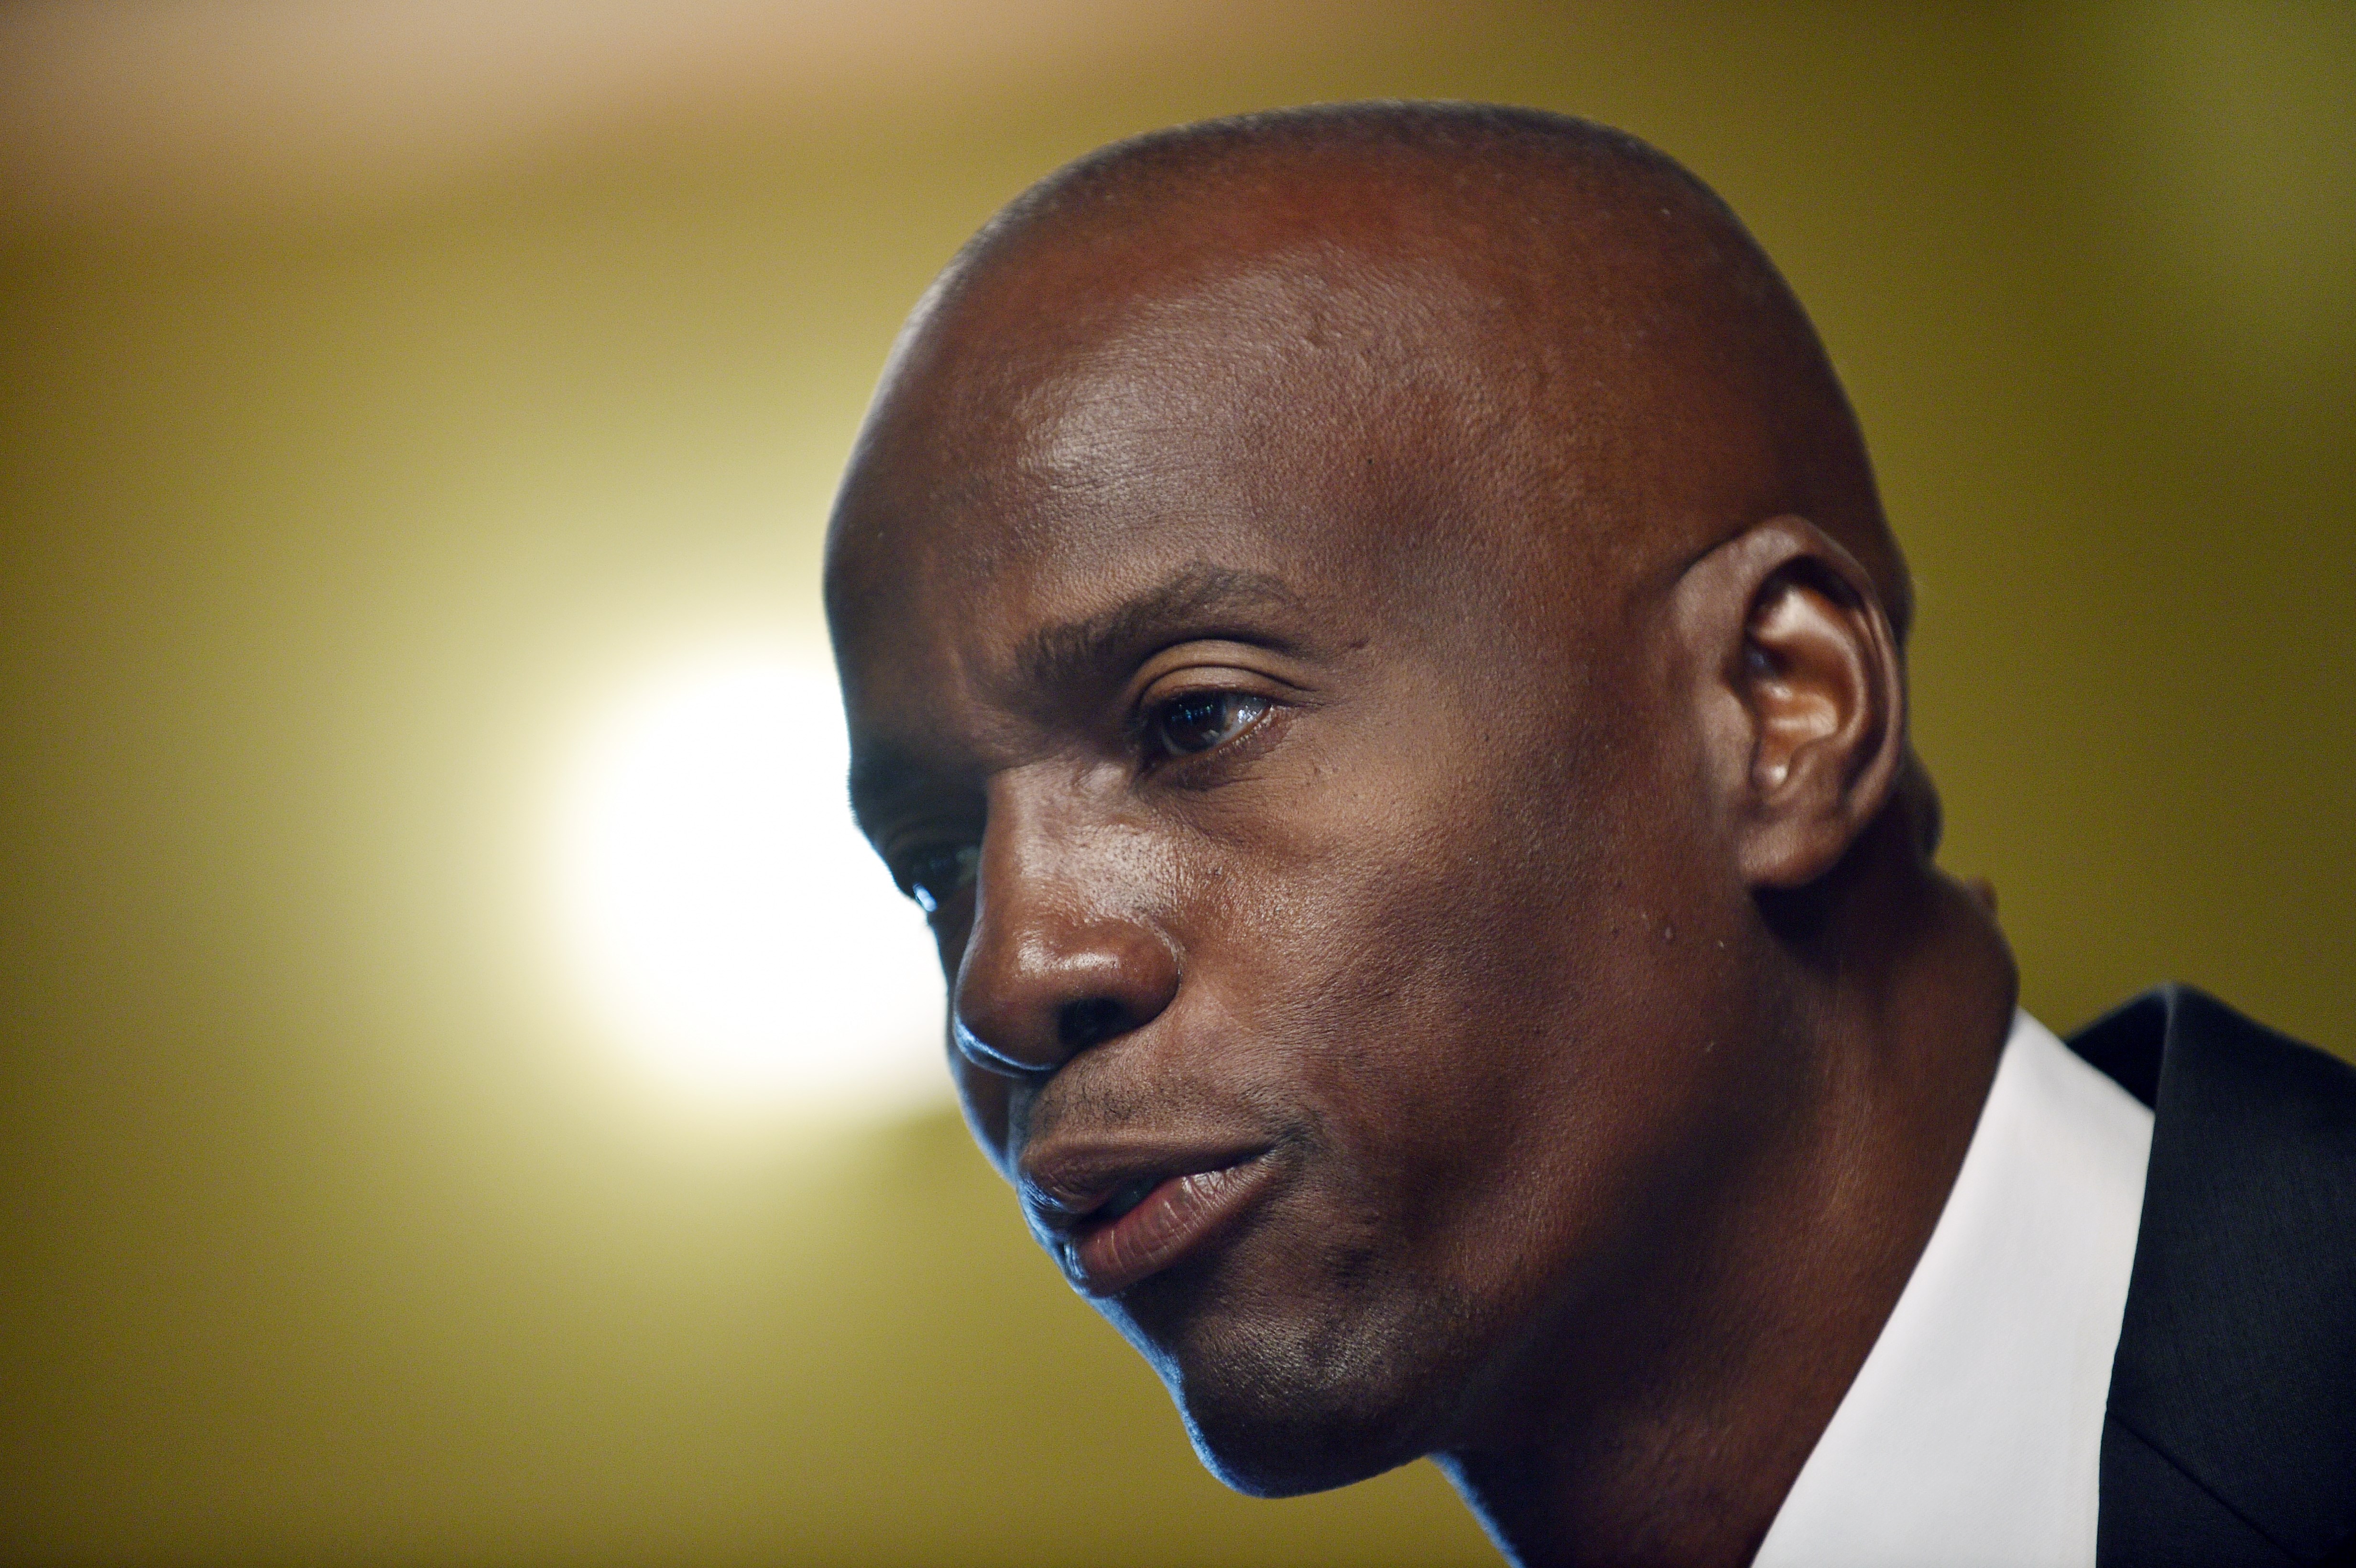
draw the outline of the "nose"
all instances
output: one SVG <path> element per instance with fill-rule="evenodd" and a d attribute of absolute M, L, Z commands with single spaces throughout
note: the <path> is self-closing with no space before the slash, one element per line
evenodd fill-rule
<path fill-rule="evenodd" d="M 1144 919 L 1140 909 L 1142 880 L 1119 831 L 1066 818 L 1052 823 L 995 803 L 980 869 L 976 915 L 955 981 L 951 1023 L 956 1049 L 977 1068 L 1007 1077 L 1030 1078 L 1049 1074 L 1080 1052 L 1146 1026 L 1168 1006 L 1179 987 L 1180 961 L 1165 935 Z"/>

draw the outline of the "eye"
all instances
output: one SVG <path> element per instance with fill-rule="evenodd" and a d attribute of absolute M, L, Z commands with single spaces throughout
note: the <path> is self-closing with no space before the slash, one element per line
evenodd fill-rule
<path fill-rule="evenodd" d="M 1205 752 L 1236 737 L 1263 716 L 1271 705 L 1268 699 L 1236 692 L 1203 691 L 1176 698 L 1157 707 L 1150 716 L 1149 739 L 1168 754 L 1183 755 Z"/>
<path fill-rule="evenodd" d="M 917 853 L 908 863 L 906 880 L 909 896 L 929 916 L 972 886 L 976 877 L 980 846 L 969 844 L 935 847 Z"/>

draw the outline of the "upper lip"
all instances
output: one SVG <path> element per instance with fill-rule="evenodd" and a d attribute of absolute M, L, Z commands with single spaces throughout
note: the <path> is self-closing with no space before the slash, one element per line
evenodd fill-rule
<path fill-rule="evenodd" d="M 1064 1237 L 1083 1226 L 1125 1191 L 1148 1189 L 1170 1179 L 1238 1166 L 1270 1151 L 1269 1140 L 1202 1143 L 1177 1146 L 1130 1140 L 1098 1141 L 1059 1139 L 1024 1155 L 1019 1164 L 1024 1206 L 1038 1227 Z"/>

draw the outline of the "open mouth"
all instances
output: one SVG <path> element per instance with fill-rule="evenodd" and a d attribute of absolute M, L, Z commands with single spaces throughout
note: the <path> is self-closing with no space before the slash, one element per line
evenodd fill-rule
<path fill-rule="evenodd" d="M 1252 1203 L 1279 1171 L 1276 1164 L 1261 1153 L 1219 1168 L 1163 1178 L 1144 1176 L 1124 1183 L 1077 1221 L 1055 1248 L 1067 1275 L 1086 1295 L 1113 1296 L 1163 1270 L 1213 1239 Z"/>

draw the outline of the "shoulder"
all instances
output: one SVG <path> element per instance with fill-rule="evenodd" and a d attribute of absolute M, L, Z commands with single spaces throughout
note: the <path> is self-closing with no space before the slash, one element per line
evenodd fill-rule
<path fill-rule="evenodd" d="M 2172 986 L 2137 998 L 2072 1037 L 2071 1048 L 2155 1109 L 2153 1142 L 2128 1299 L 2114 1370 L 2102 1452 L 2100 1563 L 2317 1563 L 2356 1549 L 2356 1068 L 2252 1022 L 2200 992 Z"/>

